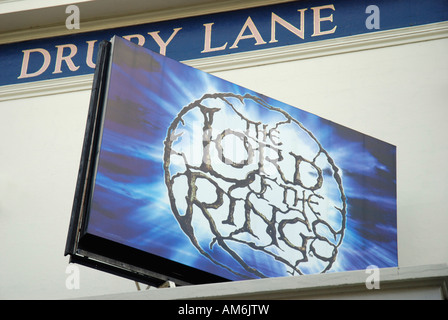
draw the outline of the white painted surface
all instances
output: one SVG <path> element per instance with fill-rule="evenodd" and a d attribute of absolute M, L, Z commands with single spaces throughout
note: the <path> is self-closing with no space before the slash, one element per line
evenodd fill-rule
<path fill-rule="evenodd" d="M 80 266 L 80 290 L 67 290 L 65 283 L 68 276 L 65 272 L 68 264 L 68 258 L 63 256 L 79 162 L 89 101 L 90 92 L 85 91 L 27 99 L 21 99 L 0 103 L 0 135 L 1 139 L 0 160 L 0 299 L 54 299 L 112 292 L 123 292 L 135 290 L 135 283 Z"/>
<path fill-rule="evenodd" d="M 136 300 L 169 300 L 174 299 L 221 300 L 239 299 L 248 300 L 288 300 L 300 299 L 361 300 L 365 299 L 372 300 L 380 299 L 409 300 L 439 300 L 448 298 L 446 288 L 448 277 L 448 264 L 412 267 L 380 269 L 378 273 L 378 286 L 369 289 L 366 285 L 369 276 L 364 270 L 339 273 L 332 273 L 309 275 L 297 277 L 287 277 L 240 281 L 217 284 L 158 289 L 153 289 L 132 293 L 89 297 L 85 299 L 100 300 L 125 300 L 129 299 Z"/>
<path fill-rule="evenodd" d="M 448 169 L 445 163 L 448 156 L 447 127 L 444 123 L 448 117 L 448 61 L 446 57 L 448 38 L 443 38 L 426 41 L 353 52 L 312 57 L 305 59 L 216 72 L 218 76 L 354 129 L 396 145 L 398 149 L 398 246 L 400 267 L 448 263 L 448 212 L 446 208 Z M 56 83 L 28 99 L 18 92 L 8 95 L 8 100 L 0 102 L 0 253 L 0 299 L 50 299 L 94 296 L 116 293 L 135 292 L 136 288 L 133 282 L 80 266 L 80 289 L 68 290 L 65 283 L 68 276 L 65 272 L 68 260 L 63 254 L 80 156 L 90 92 L 84 87 L 77 91 L 58 91 Z"/>

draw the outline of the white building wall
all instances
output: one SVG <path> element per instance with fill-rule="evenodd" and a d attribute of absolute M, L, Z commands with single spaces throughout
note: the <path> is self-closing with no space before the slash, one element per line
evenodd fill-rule
<path fill-rule="evenodd" d="M 399 267 L 448 263 L 448 211 L 446 207 L 448 171 L 446 160 L 448 156 L 448 128 L 445 123 L 448 118 L 448 59 L 448 39 L 446 35 L 430 40 L 326 55 L 321 55 L 271 64 L 268 57 L 264 63 L 242 68 L 238 65 L 220 71 L 209 68 L 215 75 L 390 143 L 397 146 L 398 220 L 398 243 Z M 57 82 L 49 88 L 35 91 L 27 96 L 27 91 L 33 84 L 0 89 L 0 287 L 0 299 L 47 299 L 80 297 L 137 291 L 134 282 L 80 266 L 80 288 L 71 290 L 66 287 L 68 258 L 63 256 L 78 168 L 90 95 L 88 86 L 58 90 Z"/>
<path fill-rule="evenodd" d="M 0 163 L 0 299 L 54 299 L 103 294 L 107 292 L 128 292 L 136 289 L 133 282 L 80 266 L 80 289 L 68 290 L 66 286 L 68 258 L 63 255 L 76 182 L 90 95 L 90 91 L 83 91 L 58 94 L 0 102 L 0 134 L 1 138 Z"/>

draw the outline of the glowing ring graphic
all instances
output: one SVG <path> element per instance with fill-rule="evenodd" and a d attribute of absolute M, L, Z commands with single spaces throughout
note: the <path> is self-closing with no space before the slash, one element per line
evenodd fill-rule
<path fill-rule="evenodd" d="M 342 242 L 345 230 L 347 205 L 340 171 L 328 153 L 310 131 L 285 111 L 268 104 L 262 99 L 249 94 L 215 93 L 208 94 L 184 107 L 170 125 L 164 144 L 164 163 L 165 181 L 172 211 L 181 228 L 198 251 L 215 264 L 243 278 L 266 277 L 277 275 L 273 270 L 280 269 L 292 275 L 328 271 L 336 260 L 339 246 Z"/>

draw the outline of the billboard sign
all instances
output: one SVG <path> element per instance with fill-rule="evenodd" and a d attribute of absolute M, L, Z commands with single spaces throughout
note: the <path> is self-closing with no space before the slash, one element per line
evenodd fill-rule
<path fill-rule="evenodd" d="M 183 64 L 118 37 L 114 37 L 111 42 L 103 44 L 96 72 L 84 147 L 66 251 L 74 261 L 150 283 L 170 280 L 183 284 L 288 276 L 363 269 L 370 265 L 381 267 L 397 267 L 396 190 L 396 148 L 392 145 Z"/>

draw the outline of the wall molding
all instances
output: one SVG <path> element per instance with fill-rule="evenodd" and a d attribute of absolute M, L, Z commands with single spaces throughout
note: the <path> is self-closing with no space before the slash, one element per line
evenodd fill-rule
<path fill-rule="evenodd" d="M 225 55 L 213 57 L 183 61 L 183 63 L 210 73 L 254 67 L 264 65 L 315 58 L 319 57 L 388 47 L 448 38 L 448 21 L 430 24 L 384 31 L 379 31 L 365 34 L 280 47 Z M 86 90 L 90 90 L 94 74 L 87 75 L 77 76 L 10 85 L 0 87 L 0 101 L 35 97 L 40 96 Z"/>
<path fill-rule="evenodd" d="M 82 298 L 80 299 L 99 300 L 172 300 L 177 299 L 222 300 L 240 299 L 251 300 L 323 299 L 359 299 L 363 300 L 380 299 L 447 300 L 448 264 L 436 264 L 434 265 L 425 265 L 378 269 L 379 275 L 379 289 L 367 289 L 366 284 L 369 273 L 363 270 L 305 275 L 299 276 L 260 279 L 178 287 L 124 293 Z"/>
<path fill-rule="evenodd" d="M 10 85 L 0 87 L 0 102 L 3 101 L 36 97 L 57 94 L 73 92 L 77 91 L 90 90 L 92 86 L 93 74 L 69 77 L 57 79 L 45 80 L 27 83 Z"/>

